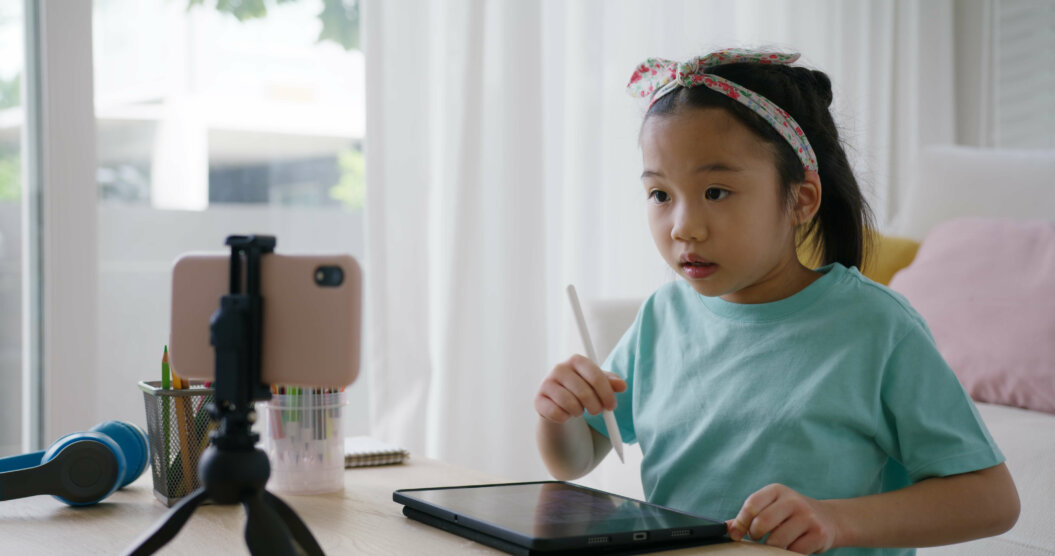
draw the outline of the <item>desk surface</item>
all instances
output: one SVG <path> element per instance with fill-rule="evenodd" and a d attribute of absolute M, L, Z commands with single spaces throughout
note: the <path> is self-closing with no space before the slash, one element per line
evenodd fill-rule
<path fill-rule="evenodd" d="M 484 483 L 509 482 L 495 476 L 431 460 L 417 458 L 400 465 L 345 470 L 345 491 L 325 495 L 303 496 L 280 495 L 305 521 L 325 551 L 330 554 L 433 554 L 437 555 L 502 554 L 493 549 L 405 518 L 402 514 L 402 506 L 392 501 L 392 492 L 397 489 Z M 0 554 L 120 554 L 169 510 L 154 499 L 149 472 L 99 505 L 74 509 L 48 496 L 38 496 L 0 503 Z M 198 509 L 176 537 L 158 554 L 214 554 L 221 545 L 225 554 L 248 554 L 243 538 L 244 513 L 240 506 L 204 505 Z M 670 555 L 705 554 L 751 556 L 790 554 L 779 549 L 747 543 L 727 543 L 718 545 L 665 552 Z"/>

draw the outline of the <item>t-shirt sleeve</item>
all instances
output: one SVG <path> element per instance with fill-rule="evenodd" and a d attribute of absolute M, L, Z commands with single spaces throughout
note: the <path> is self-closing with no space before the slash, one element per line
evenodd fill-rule
<path fill-rule="evenodd" d="M 916 323 L 894 348 L 881 378 L 880 393 L 880 408 L 876 425 L 876 440 L 880 447 L 901 464 L 913 482 L 931 477 L 953 475 L 992 467 L 1004 461 L 1004 457 L 990 435 L 973 402 L 941 355 L 925 325 Z"/>
<path fill-rule="evenodd" d="M 633 419 L 632 403 L 635 369 L 640 341 L 642 314 L 640 310 L 634 322 L 623 335 L 618 343 L 601 366 L 603 370 L 615 373 L 624 379 L 627 383 L 627 389 L 620 393 L 616 393 L 617 406 L 613 413 L 618 424 L 622 441 L 629 444 L 637 442 Z M 589 425 L 602 434 L 607 437 L 608 435 L 602 414 L 592 415 L 584 412 L 584 417 Z"/>

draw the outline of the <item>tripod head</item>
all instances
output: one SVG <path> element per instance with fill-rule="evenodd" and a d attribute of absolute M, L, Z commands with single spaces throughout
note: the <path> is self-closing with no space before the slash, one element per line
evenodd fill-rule
<path fill-rule="evenodd" d="M 254 401 L 271 399 L 271 391 L 261 380 L 263 301 L 260 295 L 260 259 L 263 254 L 272 253 L 277 242 L 273 236 L 251 235 L 231 235 L 224 242 L 230 247 L 229 293 L 221 298 L 219 308 L 210 319 L 210 340 L 215 349 L 215 387 L 214 403 L 209 412 L 222 425 L 213 439 L 214 444 L 223 444 L 235 449 L 251 449 L 258 439 L 258 435 L 251 433 Z M 246 263 L 245 291 L 243 293 L 241 272 L 243 256 Z"/>
<path fill-rule="evenodd" d="M 229 402 L 239 407 L 257 400 L 266 400 L 271 398 L 270 390 L 261 380 L 263 301 L 260 295 L 260 260 L 262 254 L 272 253 L 276 244 L 275 237 L 252 235 L 246 236 L 232 235 L 227 238 L 225 244 L 231 247 L 229 279 L 229 294 L 221 298 L 221 306 L 210 321 L 211 341 L 216 350 L 216 400 Z M 241 292 L 241 268 L 243 255 L 246 260 L 246 292 Z"/>

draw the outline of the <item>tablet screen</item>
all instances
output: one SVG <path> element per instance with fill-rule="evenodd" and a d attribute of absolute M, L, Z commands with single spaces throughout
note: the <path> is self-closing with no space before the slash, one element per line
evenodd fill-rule
<path fill-rule="evenodd" d="M 494 525 L 530 538 L 549 539 L 589 535 L 602 535 L 628 532 L 713 526 L 716 522 L 700 517 L 567 483 L 557 482 L 539 482 L 513 484 L 399 491 L 405 496 L 463 517 Z"/>

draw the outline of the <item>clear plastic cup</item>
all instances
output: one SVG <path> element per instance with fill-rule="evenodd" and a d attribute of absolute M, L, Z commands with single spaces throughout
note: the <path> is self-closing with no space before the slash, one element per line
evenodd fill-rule
<path fill-rule="evenodd" d="M 274 491 L 292 494 L 317 494 L 342 490 L 344 483 L 344 457 L 342 415 L 346 404 L 344 392 L 323 392 L 318 389 L 304 388 L 283 394 L 273 395 L 271 400 L 260 404 L 263 415 L 263 448 L 270 460 L 271 472 L 267 488 Z"/>

